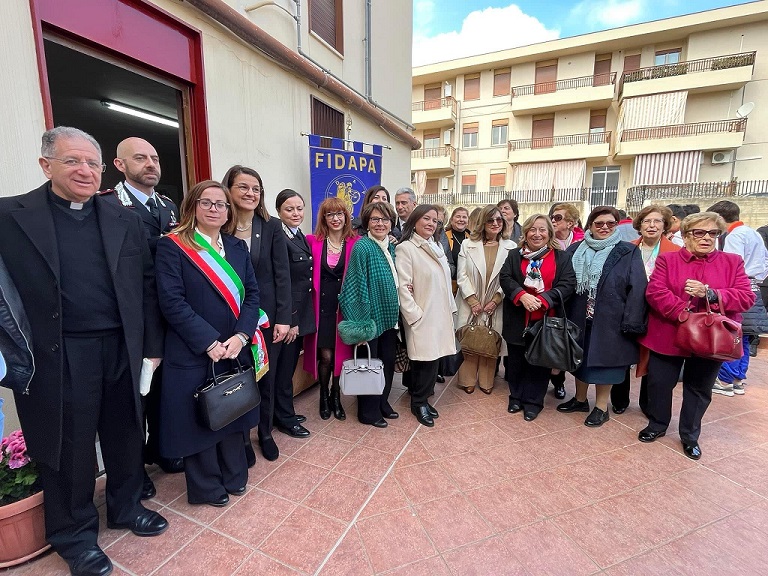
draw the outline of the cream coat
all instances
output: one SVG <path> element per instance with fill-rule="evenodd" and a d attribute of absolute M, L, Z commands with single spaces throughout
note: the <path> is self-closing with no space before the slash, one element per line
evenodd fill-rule
<path fill-rule="evenodd" d="M 458 291 L 456 297 L 457 312 L 456 321 L 456 328 L 465 325 L 471 316 L 471 308 L 465 299 L 475 294 L 483 307 L 491 300 L 496 293 L 501 294 L 503 303 L 504 293 L 500 286 L 499 277 L 500 271 L 510 251 L 517 246 L 513 241 L 506 239 L 500 241 L 499 246 L 489 282 L 485 282 L 487 270 L 485 256 L 482 241 L 475 241 L 468 238 L 462 243 L 457 262 L 457 279 Z M 493 315 L 493 328 L 501 335 L 503 327 L 503 306 L 499 304 Z M 483 311 L 478 318 L 480 322 L 485 322 L 487 315 Z M 506 345 L 502 339 L 502 345 L 501 356 L 506 355 Z"/>
<path fill-rule="evenodd" d="M 397 245 L 395 262 L 398 274 L 398 289 L 400 300 L 400 311 L 403 316 L 407 350 L 410 359 L 420 361 L 430 361 L 456 353 L 453 315 L 456 309 L 451 287 L 450 273 L 447 260 L 442 251 L 439 257 L 435 254 L 424 239 L 415 234 L 409 240 Z M 412 294 L 409 285 L 413 290 Z"/>

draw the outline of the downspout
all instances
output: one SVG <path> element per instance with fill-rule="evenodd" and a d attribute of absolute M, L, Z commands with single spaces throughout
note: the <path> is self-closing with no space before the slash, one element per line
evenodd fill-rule
<path fill-rule="evenodd" d="M 368 101 L 373 103 L 372 98 L 371 60 L 371 0 L 366 0 L 365 15 L 365 96 Z M 296 0 L 297 4 L 301 0 Z M 409 125 L 412 130 L 414 128 Z"/>
<path fill-rule="evenodd" d="M 389 117 L 391 116 L 413 129 L 413 127 L 382 108 L 373 105 L 365 97 L 324 68 L 302 52 L 299 43 L 299 53 L 295 52 L 284 45 L 227 4 L 222 0 L 183 0 L 221 25 L 236 36 L 285 68 L 312 84 L 329 92 L 357 110 L 391 135 L 409 145 L 415 150 L 421 147 L 421 142 Z"/>

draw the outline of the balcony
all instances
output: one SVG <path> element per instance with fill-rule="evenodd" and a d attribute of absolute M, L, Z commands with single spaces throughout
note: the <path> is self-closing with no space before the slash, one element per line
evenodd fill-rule
<path fill-rule="evenodd" d="M 503 199 L 514 199 L 520 204 L 547 204 L 563 202 L 570 202 L 574 203 L 590 201 L 595 194 L 600 194 L 602 198 L 615 198 L 617 191 L 613 189 L 569 188 L 558 189 L 554 188 L 516 191 L 487 191 L 463 193 L 457 193 L 447 192 L 435 194 L 424 194 L 416 198 L 418 203 L 439 203 L 447 206 L 470 205 L 481 205 L 496 204 Z"/>
<path fill-rule="evenodd" d="M 608 74 L 601 74 L 542 83 L 513 87 L 512 92 L 512 113 L 517 116 L 552 112 L 558 110 L 588 107 L 600 107 L 607 108 L 614 99 L 616 72 Z"/>
<path fill-rule="evenodd" d="M 691 202 L 701 204 L 711 203 L 719 198 L 728 198 L 750 196 L 768 196 L 768 180 L 740 181 L 734 179 L 733 181 L 672 184 L 661 184 L 634 186 L 627 189 L 626 207 L 628 212 L 637 213 L 645 206 L 653 203 L 666 205 L 677 200 L 685 199 L 686 203 Z"/>
<path fill-rule="evenodd" d="M 416 171 L 423 170 L 434 175 L 442 173 L 453 173 L 455 169 L 456 159 L 456 149 L 452 146 L 448 145 L 434 148 L 423 148 L 412 152 L 411 170 Z"/>
<path fill-rule="evenodd" d="M 756 52 L 743 53 L 689 61 L 671 64 L 648 67 L 624 73 L 620 82 L 620 98 L 633 97 L 672 91 L 687 91 L 692 93 L 736 89 L 741 88 L 751 80 Z"/>
<path fill-rule="evenodd" d="M 702 150 L 734 149 L 740 147 L 743 143 L 747 122 L 746 118 L 646 128 L 630 129 L 625 130 L 621 133 L 615 155 L 617 159 L 626 158 L 642 154 L 663 153 Z"/>
<path fill-rule="evenodd" d="M 516 140 L 508 141 L 508 161 L 512 164 L 535 162 L 547 162 L 577 159 L 593 160 L 606 158 L 610 152 L 610 144 L 612 132 L 601 132 Z"/>
<path fill-rule="evenodd" d="M 420 101 L 412 103 L 412 122 L 415 127 L 420 130 L 455 126 L 457 118 L 457 101 L 452 97 L 448 96 L 440 99 Z"/>

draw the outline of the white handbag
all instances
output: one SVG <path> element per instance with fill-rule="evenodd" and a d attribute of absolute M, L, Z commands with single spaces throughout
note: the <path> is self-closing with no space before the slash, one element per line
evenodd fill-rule
<path fill-rule="evenodd" d="M 385 380 L 382 360 L 375 358 L 371 358 L 370 346 L 365 343 L 368 352 L 367 359 L 357 359 L 357 346 L 354 347 L 354 358 L 343 362 L 340 378 L 340 387 L 343 394 L 348 395 L 379 395 L 383 392 L 385 385 Z"/>

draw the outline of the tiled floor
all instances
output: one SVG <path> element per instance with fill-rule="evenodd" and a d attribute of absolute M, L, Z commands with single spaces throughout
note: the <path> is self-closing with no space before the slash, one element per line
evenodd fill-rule
<path fill-rule="evenodd" d="M 490 397 L 478 392 L 468 396 L 451 383 L 437 386 L 434 403 L 441 413 L 434 429 L 421 428 L 409 413 L 407 395 L 398 387 L 391 398 L 402 417 L 383 430 L 357 424 L 353 402 L 348 402 L 346 422 L 318 419 L 315 388 L 297 398 L 297 411 L 307 414 L 311 439 L 298 441 L 276 432 L 282 457 L 274 464 L 260 459 L 251 471 L 248 492 L 222 509 L 187 505 L 183 475 L 154 474 L 158 495 L 149 505 L 162 511 L 172 524 L 166 535 L 141 539 L 123 531 L 102 530 L 101 543 L 116 565 L 115 574 L 204 575 L 476 575 L 742 575 L 768 574 L 768 351 L 753 361 L 746 396 L 728 398 L 716 395 L 706 415 L 701 444 L 704 456 L 698 463 L 683 457 L 674 421 L 667 437 L 647 446 L 635 437 L 646 422 L 636 405 L 596 430 L 582 426 L 584 415 L 559 414 L 553 408 L 558 402 L 549 393 L 545 410 L 534 423 L 507 413 L 507 385 L 500 379 Z M 66 565 L 53 553 L 6 574 L 37 576 L 67 574 Z M 677 389 L 675 409 L 679 409 L 680 393 Z"/>

